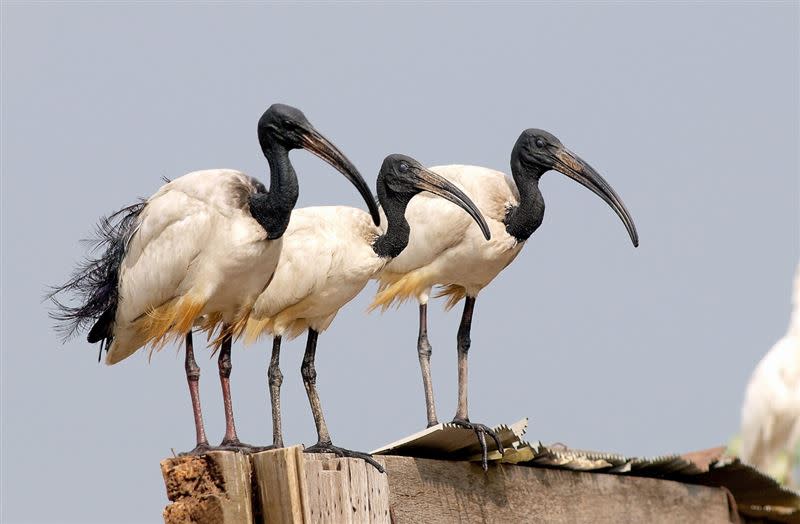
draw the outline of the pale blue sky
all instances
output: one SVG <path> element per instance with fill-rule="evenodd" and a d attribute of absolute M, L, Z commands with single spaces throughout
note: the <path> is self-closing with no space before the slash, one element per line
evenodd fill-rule
<path fill-rule="evenodd" d="M 427 164 L 469 163 L 507 170 L 512 145 L 524 127 L 546 128 L 600 171 L 624 199 L 638 226 L 642 247 L 634 250 L 618 218 L 599 198 L 555 172 L 542 179 L 547 216 L 518 259 L 477 300 L 471 355 L 470 415 L 491 425 L 530 416 L 529 438 L 578 447 L 650 456 L 723 444 L 736 429 L 744 384 L 754 365 L 788 324 L 790 284 L 798 256 L 798 4 L 738 5 L 522 4 L 499 6 L 241 6 L 42 4 L 34 6 L 5 2 L 2 9 L 2 513 L 3 522 L 156 522 L 165 501 L 158 460 L 193 445 L 193 429 L 181 355 L 169 347 L 148 362 L 144 352 L 112 368 L 97 364 L 97 348 L 79 339 L 60 345 L 41 299 L 47 285 L 63 281 L 84 252 L 78 240 L 89 235 L 97 218 L 157 189 L 163 175 L 172 178 L 200 168 L 231 167 L 264 179 L 268 170 L 255 137 L 256 122 L 267 105 L 277 101 L 296 105 L 355 162 L 371 185 L 386 153 L 404 152 Z M 412 304 L 382 316 L 364 314 L 371 293 L 365 292 L 339 314 L 331 329 L 320 337 L 317 363 L 319 391 L 335 443 L 370 450 L 424 427 L 425 415 L 416 351 L 416 309 Z M 271 437 L 265 382 L 268 344 L 233 350 L 233 395 L 241 438 L 264 445 Z M 445 315 L 437 302 L 431 308 L 432 367 L 441 419 L 455 412 L 457 311 Z M 283 344 L 285 441 L 311 445 L 316 437 L 299 372 L 303 341 Z M 347 203 L 364 207 L 353 189 L 308 152 L 291 154 L 300 177 L 300 206 Z M 216 366 L 200 349 L 201 386 L 209 437 L 218 442 L 224 429 Z"/>

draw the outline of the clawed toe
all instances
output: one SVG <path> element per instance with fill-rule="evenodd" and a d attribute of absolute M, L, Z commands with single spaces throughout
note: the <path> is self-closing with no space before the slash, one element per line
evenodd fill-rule
<path fill-rule="evenodd" d="M 361 459 L 373 466 L 381 473 L 386 473 L 382 465 L 381 465 L 369 454 L 357 451 L 350 450 L 336 446 L 331 443 L 318 443 L 305 449 L 304 452 L 309 453 L 332 453 L 340 457 L 357 458 Z"/>
<path fill-rule="evenodd" d="M 249 444 L 243 443 L 237 439 L 227 439 L 222 441 L 220 445 L 212 449 L 214 450 L 239 452 L 247 454 L 274 449 L 274 446 L 254 446 Z"/>
<path fill-rule="evenodd" d="M 187 452 L 183 452 L 178 454 L 178 456 L 196 456 L 203 455 L 212 450 L 213 448 L 207 443 L 199 443 L 196 447 L 191 450 Z"/>
<path fill-rule="evenodd" d="M 484 424 L 474 423 L 464 419 L 454 419 L 451 423 L 460 427 L 473 430 L 475 432 L 481 446 L 482 454 L 481 464 L 484 471 L 488 471 L 488 447 L 486 441 L 486 435 L 489 435 L 494 441 L 498 450 L 502 454 L 504 454 L 504 448 L 500 439 L 495 431 Z"/>

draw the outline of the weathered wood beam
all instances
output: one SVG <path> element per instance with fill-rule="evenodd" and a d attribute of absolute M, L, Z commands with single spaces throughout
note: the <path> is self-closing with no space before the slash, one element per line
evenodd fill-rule
<path fill-rule="evenodd" d="M 685 522 L 723 523 L 738 521 L 724 489 L 656 479 L 500 464 L 492 464 L 486 473 L 475 463 L 392 456 L 376 457 L 387 470 L 386 476 L 359 460 L 304 454 L 299 446 L 247 456 L 230 452 L 214 452 L 202 457 L 183 457 L 164 460 L 162 465 L 168 496 L 173 503 L 164 510 L 166 524 L 211 523 L 267 523 L 296 522 L 389 523 L 393 523 L 500 522 L 646 522 L 650 523 Z"/>
<path fill-rule="evenodd" d="M 735 512 L 730 509 L 726 493 L 722 489 L 684 484 L 671 481 L 508 465 L 491 465 L 487 473 L 474 463 L 384 456 L 384 461 L 388 476 L 390 505 L 394 523 L 425 522 L 432 524 L 455 522 L 532 522 L 565 523 L 627 522 L 668 523 L 685 522 L 728 523 L 736 520 Z"/>

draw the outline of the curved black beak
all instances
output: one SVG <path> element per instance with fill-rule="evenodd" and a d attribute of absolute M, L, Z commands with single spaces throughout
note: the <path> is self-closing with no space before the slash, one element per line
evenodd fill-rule
<path fill-rule="evenodd" d="M 613 189 L 597 171 L 579 157 L 567 149 L 562 147 L 555 153 L 556 165 L 552 168 L 571 178 L 592 191 L 607 203 L 616 213 L 623 222 L 629 234 L 634 247 L 638 247 L 639 241 L 635 225 L 632 218 L 621 199 Z"/>
<path fill-rule="evenodd" d="M 302 130 L 301 139 L 303 147 L 329 164 L 345 176 L 357 189 L 366 203 L 375 226 L 380 226 L 380 216 L 377 203 L 369 187 L 358 171 L 345 155 L 320 133 L 314 127 Z"/>
<path fill-rule="evenodd" d="M 418 168 L 415 173 L 414 187 L 420 190 L 430 192 L 447 200 L 457 205 L 466 211 L 478 225 L 482 232 L 486 240 L 490 240 L 491 236 L 488 225 L 480 211 L 470 198 L 457 187 L 453 184 L 441 176 L 425 168 Z"/>

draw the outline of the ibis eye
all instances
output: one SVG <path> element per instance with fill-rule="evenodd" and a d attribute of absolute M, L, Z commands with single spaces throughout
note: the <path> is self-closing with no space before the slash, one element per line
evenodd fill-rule
<path fill-rule="evenodd" d="M 401 162 L 398 168 L 400 172 L 405 173 L 409 170 L 409 166 L 407 163 L 403 162 Z"/>
<path fill-rule="evenodd" d="M 535 143 L 538 148 L 543 148 L 545 147 L 545 143 L 543 139 L 539 138 L 536 138 Z"/>

